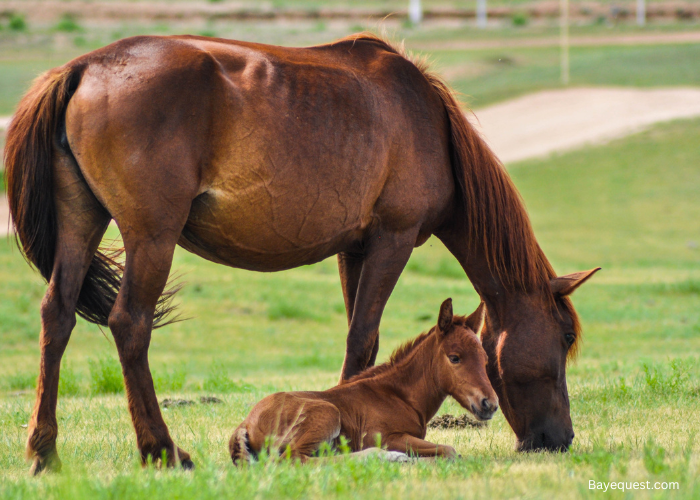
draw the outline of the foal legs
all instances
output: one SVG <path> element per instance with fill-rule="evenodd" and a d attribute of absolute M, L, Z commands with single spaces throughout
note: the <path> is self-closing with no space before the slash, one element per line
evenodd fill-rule
<path fill-rule="evenodd" d="M 390 450 L 420 457 L 434 457 L 455 458 L 459 455 L 453 447 L 446 445 L 435 444 L 407 434 L 397 434 L 388 436 L 385 440 L 386 447 Z"/>
<path fill-rule="evenodd" d="M 45 469 L 60 470 L 61 464 L 56 451 L 57 426 L 56 413 L 60 363 L 75 323 L 75 309 L 84 278 L 110 219 L 75 174 L 75 166 L 67 156 L 57 152 L 54 173 L 55 201 L 58 230 L 54 266 L 48 288 L 41 305 L 41 319 L 42 327 L 40 337 L 41 358 L 35 405 L 28 427 L 28 438 L 26 448 L 27 459 L 32 460 L 31 470 L 35 475 Z"/>
<path fill-rule="evenodd" d="M 241 461 L 250 459 L 248 448 L 258 455 L 265 449 L 272 456 L 284 456 L 288 449 L 292 458 L 307 462 L 319 449 L 323 443 L 332 444 L 339 435 L 341 428 L 341 416 L 337 407 L 326 401 L 315 399 L 309 399 L 290 393 L 276 393 L 265 398 L 256 405 L 243 423 L 236 429 L 229 442 L 229 450 L 234 464 L 238 465 Z"/>
<path fill-rule="evenodd" d="M 360 273 L 357 279 L 357 263 L 345 270 L 341 264 L 341 278 L 344 271 L 355 278 L 342 281 L 347 306 L 352 283 L 357 280 L 356 294 L 354 299 L 346 348 L 346 354 L 341 374 L 341 382 L 345 381 L 373 364 L 378 346 L 378 328 L 384 308 L 402 271 L 407 263 L 416 242 L 417 232 L 413 230 L 398 234 L 378 233 L 367 243 Z"/>

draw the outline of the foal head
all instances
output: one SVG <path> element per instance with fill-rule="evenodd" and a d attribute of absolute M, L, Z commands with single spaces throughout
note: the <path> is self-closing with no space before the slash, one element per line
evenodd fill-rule
<path fill-rule="evenodd" d="M 483 307 L 479 307 L 476 312 L 466 318 L 453 316 L 452 303 L 451 299 L 446 299 L 441 306 L 435 333 L 438 339 L 438 345 L 435 355 L 437 382 L 440 389 L 454 398 L 461 405 L 480 420 L 489 420 L 498 408 L 498 398 L 489 380 L 487 373 L 487 356 L 476 333 L 483 323 Z"/>

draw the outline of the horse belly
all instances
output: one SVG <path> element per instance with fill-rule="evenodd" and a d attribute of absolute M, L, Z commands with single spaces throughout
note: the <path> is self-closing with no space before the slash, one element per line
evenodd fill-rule
<path fill-rule="evenodd" d="M 259 271 L 278 271 L 318 262 L 347 248 L 360 239 L 364 230 L 371 220 L 371 214 L 364 214 L 357 203 L 345 202 L 335 189 L 325 189 L 317 185 L 311 190 L 308 185 L 281 189 L 272 185 L 250 183 L 243 188 L 224 186 L 210 189 L 195 199 L 180 243 L 184 248 L 207 259 L 233 267 Z"/>

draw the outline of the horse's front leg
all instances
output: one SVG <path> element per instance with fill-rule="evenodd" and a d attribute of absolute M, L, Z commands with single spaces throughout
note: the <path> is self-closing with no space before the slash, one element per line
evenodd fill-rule
<path fill-rule="evenodd" d="M 400 233 L 377 232 L 366 242 L 361 271 L 357 280 L 357 287 L 347 340 L 346 353 L 341 375 L 341 382 L 347 380 L 373 364 L 378 344 L 379 326 L 384 308 L 414 248 L 418 232 L 417 228 Z M 357 266 L 353 266 L 354 272 L 357 273 Z M 343 268 L 341 263 L 341 278 L 343 274 Z M 346 307 L 348 302 L 346 292 Z M 344 282 L 344 293 L 346 287 Z"/>

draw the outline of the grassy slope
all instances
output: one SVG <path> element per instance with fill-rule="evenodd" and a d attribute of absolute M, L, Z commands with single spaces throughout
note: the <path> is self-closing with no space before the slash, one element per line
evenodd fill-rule
<path fill-rule="evenodd" d="M 166 419 L 178 444 L 193 452 L 200 467 L 196 474 L 138 472 L 131 428 L 123 397 L 89 393 L 100 377 L 90 374 L 89 359 L 115 359 L 114 346 L 96 328 L 79 321 L 64 362 L 68 394 L 59 401 L 59 449 L 69 473 L 37 481 L 26 479 L 22 454 L 25 424 L 31 409 L 32 394 L 14 391 L 30 386 L 37 367 L 38 305 L 45 288 L 8 243 L 0 245 L 0 321 L 3 344 L 0 378 L 6 391 L 0 400 L 0 469 L 6 478 L 0 487 L 0 496 L 91 497 L 125 496 L 138 498 L 177 491 L 181 497 L 325 496 L 342 497 L 362 495 L 455 497 L 548 496 L 588 497 L 588 480 L 681 481 L 680 497 L 691 498 L 700 494 L 699 470 L 700 448 L 692 438 L 698 431 L 697 415 L 700 410 L 700 311 L 696 308 L 700 289 L 700 207 L 697 203 L 700 120 L 670 124 L 606 146 L 513 166 L 511 171 L 528 204 L 541 244 L 561 273 L 602 265 L 605 270 L 576 294 L 575 303 L 584 321 L 585 341 L 581 359 L 569 368 L 569 384 L 577 439 L 569 455 L 516 455 L 512 450 L 513 435 L 500 414 L 486 430 L 430 431 L 428 438 L 455 445 L 466 458 L 459 462 L 412 466 L 341 464 L 317 468 L 270 464 L 243 471 L 232 470 L 225 454 L 227 437 L 252 403 L 271 391 L 292 388 L 323 388 L 333 383 L 342 359 L 345 323 L 339 286 L 333 261 L 270 276 L 218 267 L 178 250 L 174 269 L 184 272 L 188 283 L 181 296 L 183 314 L 193 319 L 154 333 L 150 359 L 163 397 L 218 394 L 226 404 L 166 410 Z M 476 296 L 445 249 L 432 240 L 416 251 L 389 304 L 382 324 L 381 359 L 395 346 L 432 324 L 440 301 L 451 295 L 459 312 L 468 312 L 478 304 Z M 441 411 L 460 411 L 450 400 Z"/>

